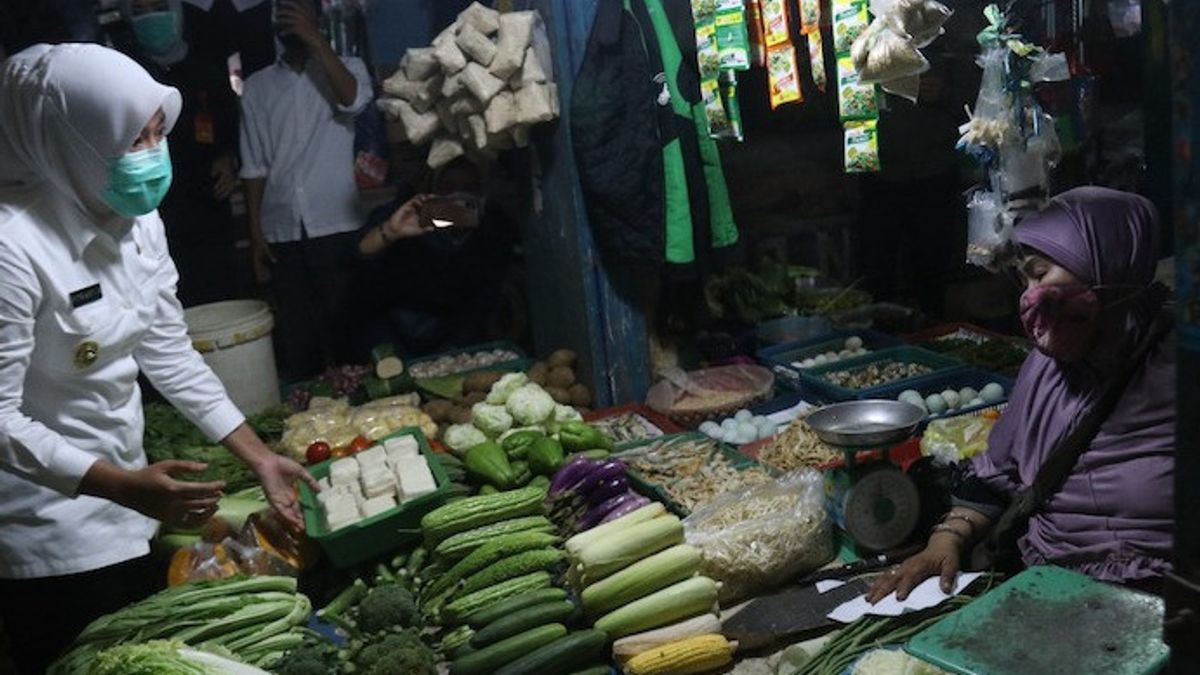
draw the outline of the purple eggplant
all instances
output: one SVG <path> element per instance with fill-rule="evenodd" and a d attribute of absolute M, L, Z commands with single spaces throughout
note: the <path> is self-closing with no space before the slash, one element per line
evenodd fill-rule
<path fill-rule="evenodd" d="M 584 517 L 580 519 L 579 524 L 580 530 L 587 530 L 601 523 L 604 517 L 614 509 L 619 507 L 623 503 L 637 497 L 636 493 L 627 490 L 611 497 L 596 505 L 592 506 Z"/>
<path fill-rule="evenodd" d="M 630 488 L 625 474 L 618 477 L 606 480 L 596 486 L 587 497 L 587 502 L 590 507 L 595 507 L 599 505 L 613 497 L 623 494 Z"/>
<path fill-rule="evenodd" d="M 631 498 L 622 502 L 607 513 L 600 522 L 603 524 L 617 519 L 649 504 L 651 500 L 645 496 L 630 492 Z"/>
<path fill-rule="evenodd" d="M 578 484 L 600 468 L 603 462 L 589 459 L 584 456 L 578 455 L 561 468 L 554 476 L 548 494 L 553 497 L 575 489 Z"/>
<path fill-rule="evenodd" d="M 604 462 L 578 484 L 574 487 L 574 491 L 586 499 L 601 485 L 607 481 L 625 476 L 627 468 L 625 464 L 618 460 L 609 460 Z"/>

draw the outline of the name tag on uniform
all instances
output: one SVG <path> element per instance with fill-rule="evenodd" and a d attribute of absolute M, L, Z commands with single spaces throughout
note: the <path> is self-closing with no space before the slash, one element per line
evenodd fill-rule
<path fill-rule="evenodd" d="M 97 301 L 102 298 L 102 292 L 99 283 L 95 285 L 71 292 L 69 296 L 72 308 L 78 308 Z"/>

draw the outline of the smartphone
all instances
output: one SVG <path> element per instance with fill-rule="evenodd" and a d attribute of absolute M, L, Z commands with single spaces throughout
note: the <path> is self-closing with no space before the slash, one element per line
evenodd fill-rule
<path fill-rule="evenodd" d="M 453 227 L 474 228 L 479 226 L 479 201 L 476 196 L 468 194 L 453 194 L 432 197 L 423 203 L 421 209 L 421 220 L 424 227 L 434 229 L 445 229 Z"/>

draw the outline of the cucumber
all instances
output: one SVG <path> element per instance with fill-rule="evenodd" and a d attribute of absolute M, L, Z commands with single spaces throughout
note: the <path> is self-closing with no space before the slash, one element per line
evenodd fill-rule
<path fill-rule="evenodd" d="M 517 595 L 475 612 L 467 617 L 467 622 L 472 628 L 481 629 L 505 616 L 530 606 L 552 602 L 565 600 L 568 594 L 561 588 L 544 588 Z"/>
<path fill-rule="evenodd" d="M 545 646 L 555 642 L 567 635 L 567 629 L 561 624 L 548 624 L 527 631 L 466 655 L 454 661 L 450 667 L 450 675 L 490 675 L 502 667 Z"/>
<path fill-rule="evenodd" d="M 613 669 L 608 665 L 595 665 L 576 671 L 568 675 L 610 675 Z"/>
<path fill-rule="evenodd" d="M 530 606 L 499 618 L 478 631 L 471 639 L 471 644 L 474 648 L 479 649 L 532 628 L 550 623 L 568 623 L 568 619 L 577 611 L 575 605 L 568 601 L 562 600 Z"/>
<path fill-rule="evenodd" d="M 567 673 L 601 658 L 608 640 L 607 636 L 604 632 L 592 629 L 579 631 L 528 652 L 519 658 L 494 671 L 494 675 L 551 675 Z"/>

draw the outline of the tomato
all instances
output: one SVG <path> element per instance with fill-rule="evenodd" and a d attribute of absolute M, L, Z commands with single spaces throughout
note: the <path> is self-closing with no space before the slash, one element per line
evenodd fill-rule
<path fill-rule="evenodd" d="M 371 446 L 373 441 L 363 436 L 359 435 L 347 446 L 347 454 L 354 454 Z"/>
<path fill-rule="evenodd" d="M 307 448 L 306 455 L 306 462 L 310 465 L 316 464 L 326 460 L 330 459 L 332 455 L 332 451 L 328 443 L 321 441 L 315 441 Z"/>

